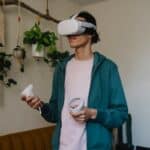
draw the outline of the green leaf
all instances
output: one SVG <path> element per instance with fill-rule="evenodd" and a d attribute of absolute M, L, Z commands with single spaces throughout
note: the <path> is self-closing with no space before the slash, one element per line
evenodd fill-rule
<path fill-rule="evenodd" d="M 7 76 L 8 72 L 11 68 L 11 61 L 10 56 L 11 58 L 12 54 L 7 54 L 4 52 L 0 52 L 0 79 L 3 83 L 9 87 L 12 85 L 10 84 L 14 84 L 17 82 L 15 80 L 11 79 L 7 81 Z"/>
<path fill-rule="evenodd" d="M 44 60 L 48 65 L 49 61 L 47 58 L 44 58 Z"/>
<path fill-rule="evenodd" d="M 12 84 L 16 85 L 17 83 L 14 79 L 10 78 L 9 77 L 8 81 L 11 85 Z"/>
<path fill-rule="evenodd" d="M 0 75 L 0 80 L 3 81 L 4 80 L 4 76 L 2 75 Z"/>
<path fill-rule="evenodd" d="M 44 47 L 42 44 L 38 43 L 37 46 L 36 50 L 40 52 Z"/>

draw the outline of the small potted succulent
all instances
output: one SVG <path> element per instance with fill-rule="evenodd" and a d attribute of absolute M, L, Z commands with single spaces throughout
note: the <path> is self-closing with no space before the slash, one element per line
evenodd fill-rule
<path fill-rule="evenodd" d="M 8 77 L 8 72 L 11 68 L 11 61 L 10 60 L 11 54 L 7 54 L 4 52 L 0 52 L 0 84 L 3 84 L 7 86 L 8 87 L 10 87 L 11 85 L 15 85 L 18 83 L 13 79 Z"/>

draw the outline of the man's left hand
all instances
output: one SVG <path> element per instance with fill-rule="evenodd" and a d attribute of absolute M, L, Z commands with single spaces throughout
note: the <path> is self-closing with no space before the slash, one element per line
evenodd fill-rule
<path fill-rule="evenodd" d="M 89 120 L 90 119 L 95 119 L 97 114 L 97 110 L 95 109 L 84 107 L 83 110 L 82 110 L 78 112 L 70 112 L 70 113 L 74 119 L 78 122 L 83 123 Z"/>

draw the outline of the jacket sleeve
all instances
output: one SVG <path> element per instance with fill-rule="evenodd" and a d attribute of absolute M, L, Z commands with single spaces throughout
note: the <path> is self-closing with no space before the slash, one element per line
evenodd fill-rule
<path fill-rule="evenodd" d="M 51 122 L 56 123 L 58 120 L 58 113 L 57 98 L 57 94 L 58 96 L 57 92 L 57 88 L 58 84 L 57 85 L 58 80 L 57 82 L 58 77 L 57 79 L 58 73 L 58 67 L 56 67 L 53 77 L 52 89 L 52 93 L 51 97 L 49 101 L 49 103 L 44 103 L 43 107 L 41 109 L 42 114 L 41 112 L 42 117 L 49 122 Z"/>
<path fill-rule="evenodd" d="M 97 111 L 97 115 L 95 120 L 93 121 L 99 122 L 103 125 L 107 127 L 108 128 L 116 128 L 122 125 L 125 120 L 127 119 L 128 115 L 128 110 L 126 100 L 123 89 L 121 81 L 119 74 L 118 69 L 116 65 L 113 65 L 110 70 L 110 87 L 109 89 L 110 91 L 109 107 L 105 109 L 98 109 Z"/>

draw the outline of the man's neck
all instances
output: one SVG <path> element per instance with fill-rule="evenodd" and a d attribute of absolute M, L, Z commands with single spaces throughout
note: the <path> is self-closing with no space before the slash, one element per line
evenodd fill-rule
<path fill-rule="evenodd" d="M 76 48 L 75 51 L 75 58 L 79 60 L 87 60 L 91 58 L 92 58 L 93 55 L 91 47 L 83 47 L 85 48 L 81 47 L 83 48 Z"/>

